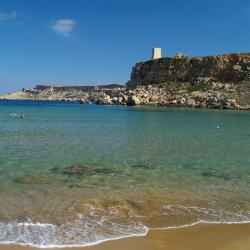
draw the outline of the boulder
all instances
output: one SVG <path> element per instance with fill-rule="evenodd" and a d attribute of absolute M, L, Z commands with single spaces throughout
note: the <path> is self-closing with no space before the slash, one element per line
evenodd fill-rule
<path fill-rule="evenodd" d="M 112 102 L 115 103 L 119 103 L 119 101 L 118 97 L 113 97 Z"/>
<path fill-rule="evenodd" d="M 140 99 L 136 96 L 129 96 L 127 101 L 127 105 L 130 106 L 139 105 L 141 103 Z"/>
<path fill-rule="evenodd" d="M 100 97 L 97 103 L 98 104 L 104 105 L 108 105 L 112 104 L 112 100 L 110 96 L 108 95 L 107 95 L 103 97 Z"/>

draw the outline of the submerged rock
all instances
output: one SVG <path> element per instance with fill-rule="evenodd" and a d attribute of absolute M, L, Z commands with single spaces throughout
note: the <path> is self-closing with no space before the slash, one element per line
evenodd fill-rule
<path fill-rule="evenodd" d="M 75 175 L 80 176 L 84 175 L 89 172 L 89 168 L 87 166 L 81 165 L 74 165 L 76 166 L 72 166 L 69 168 L 64 170 L 63 173 L 69 175 Z"/>
<path fill-rule="evenodd" d="M 120 173 L 120 171 L 108 168 L 100 168 L 96 169 L 93 169 L 90 173 L 89 175 L 92 175 L 105 174 L 103 175 L 108 174 L 115 174 Z"/>
<path fill-rule="evenodd" d="M 19 177 L 15 179 L 14 178 L 14 182 L 24 184 L 47 184 L 48 182 L 48 177 L 43 175 L 27 175 Z"/>
<path fill-rule="evenodd" d="M 73 183 L 69 185 L 68 188 L 77 188 L 81 187 L 81 185 L 77 183 Z"/>
<path fill-rule="evenodd" d="M 127 216 L 125 217 L 131 216 L 135 216 L 138 212 L 138 206 L 133 202 L 128 201 L 124 200 L 119 200 L 121 201 L 115 201 L 111 202 L 106 205 L 106 209 L 110 212 L 108 213 L 113 213 L 117 215 L 118 216 Z"/>
<path fill-rule="evenodd" d="M 139 164 L 134 164 L 132 167 L 136 169 L 146 169 L 147 170 L 155 168 L 153 165 Z"/>
<path fill-rule="evenodd" d="M 74 165 L 72 166 L 71 166 L 67 168 L 57 168 L 57 167 L 52 169 L 52 172 L 56 172 L 62 174 L 70 176 L 74 176 L 81 177 L 88 174 L 90 170 L 88 169 L 90 168 L 84 165 Z"/>
<path fill-rule="evenodd" d="M 193 165 L 193 164 L 186 163 L 182 165 L 181 164 L 182 168 L 189 170 L 198 170 L 199 168 L 198 167 Z"/>
<path fill-rule="evenodd" d="M 91 170 L 88 166 L 82 165 L 75 165 L 65 168 L 52 168 L 51 171 L 54 172 L 68 176 L 77 177 L 82 178 L 80 177 L 96 175 L 117 174 L 122 172 L 121 171 L 109 168 L 99 168 L 93 169 Z"/>
<path fill-rule="evenodd" d="M 97 197 L 93 197 L 95 198 L 85 198 L 79 201 L 76 205 L 74 209 L 75 209 L 76 213 L 79 213 L 85 215 L 89 215 L 89 214 L 93 215 L 93 213 L 97 214 L 101 213 L 102 214 L 105 209 L 105 203 L 104 199 L 101 199 Z"/>
<path fill-rule="evenodd" d="M 223 172 L 218 173 L 206 171 L 204 172 L 202 172 L 201 175 L 205 177 L 212 177 L 225 180 L 226 181 L 232 180 L 231 179 L 230 177 L 227 173 Z"/>

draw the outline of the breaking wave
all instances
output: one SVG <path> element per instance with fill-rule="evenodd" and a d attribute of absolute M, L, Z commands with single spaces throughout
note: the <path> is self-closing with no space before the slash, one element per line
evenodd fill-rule
<path fill-rule="evenodd" d="M 186 215 L 197 212 L 204 215 L 212 214 L 212 217 L 198 216 L 195 221 L 191 221 L 190 223 L 179 225 L 172 225 L 156 227 L 148 227 L 134 218 L 125 218 L 121 223 L 107 216 L 101 218 L 91 217 L 85 217 L 79 213 L 77 221 L 71 222 L 67 222 L 61 225 L 57 225 L 44 223 L 36 223 L 30 220 L 23 222 L 16 222 L 0 223 L 0 244 L 12 244 L 27 245 L 38 248 L 52 248 L 75 247 L 79 247 L 95 245 L 106 241 L 119 239 L 129 237 L 142 236 L 146 236 L 149 230 L 168 229 L 173 229 L 193 226 L 199 224 L 243 224 L 250 223 L 249 216 L 245 214 L 229 212 L 229 211 L 218 210 L 192 206 L 172 205 L 165 205 L 164 208 L 168 214 L 171 212 L 175 213 L 180 216 L 184 211 Z M 164 213 L 162 215 L 164 218 Z"/>
<path fill-rule="evenodd" d="M 149 229 L 143 225 L 132 225 L 128 226 L 106 221 L 91 221 L 80 219 L 72 223 L 66 223 L 62 225 L 45 224 L 41 223 L 25 222 L 20 223 L 16 222 L 0 223 L 0 244 L 13 244 L 28 245 L 33 247 L 42 248 L 72 247 L 88 246 L 98 244 L 105 241 L 118 239 L 126 237 L 137 236 L 145 236 Z"/>

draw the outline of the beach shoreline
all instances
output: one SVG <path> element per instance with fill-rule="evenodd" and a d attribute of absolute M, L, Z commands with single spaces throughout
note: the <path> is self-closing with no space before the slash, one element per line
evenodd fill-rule
<path fill-rule="evenodd" d="M 250 223 L 246 223 L 244 224 L 198 224 L 191 226 L 167 229 L 156 229 L 150 230 L 146 236 L 134 236 L 113 240 L 109 240 L 93 246 L 77 247 L 45 248 L 51 250 L 55 249 L 80 250 L 113 250 L 118 249 L 123 250 L 127 249 L 134 250 L 147 250 L 151 249 L 158 250 L 168 249 L 175 250 L 183 249 L 188 250 L 194 250 L 198 249 L 209 250 L 250 250 Z M 31 250 L 40 249 L 27 246 L 23 246 L 14 244 L 0 244 L 0 250 Z"/>
<path fill-rule="evenodd" d="M 250 224 L 238 225 L 232 223 L 250 222 L 249 213 L 250 209 L 249 184 L 250 171 L 249 166 L 249 114 L 244 112 L 198 111 L 186 112 L 179 110 L 136 108 L 105 107 L 97 105 L 43 105 L 39 102 L 14 102 L 10 106 L 8 102 L 1 102 L 1 135 L 4 139 L 0 141 L 1 163 L 1 205 L 0 242 L 5 243 L 15 242 L 19 244 L 26 241 L 30 246 L 1 245 L 0 250 L 12 249 L 31 250 L 33 246 L 46 247 L 74 246 L 85 250 L 87 243 L 100 243 L 87 247 L 93 250 L 118 249 L 174 249 L 207 249 L 218 249 L 218 247 L 245 243 L 244 247 L 238 247 L 233 249 L 249 249 Z M 169 226 L 169 230 L 152 230 L 144 237 L 131 237 L 131 235 L 145 234 L 148 228 L 163 228 Z M 196 225 L 180 228 L 181 225 L 189 225 L 195 222 L 203 222 L 207 225 Z M 211 225 L 212 222 L 231 223 L 232 225 Z M 124 238 L 117 240 L 99 241 L 120 236 Z"/>

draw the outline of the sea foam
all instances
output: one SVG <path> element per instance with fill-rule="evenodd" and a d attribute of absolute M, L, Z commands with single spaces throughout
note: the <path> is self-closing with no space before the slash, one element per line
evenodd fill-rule
<path fill-rule="evenodd" d="M 129 226 L 107 221 L 93 221 L 80 219 L 72 223 L 66 223 L 62 225 L 56 225 L 44 223 L 22 222 L 18 222 L 0 223 L 0 244 L 12 244 L 27 245 L 38 248 L 48 248 L 75 247 L 95 245 L 105 241 L 118 239 L 126 237 L 139 236 L 145 236 L 149 229 L 143 225 L 133 225 Z"/>

